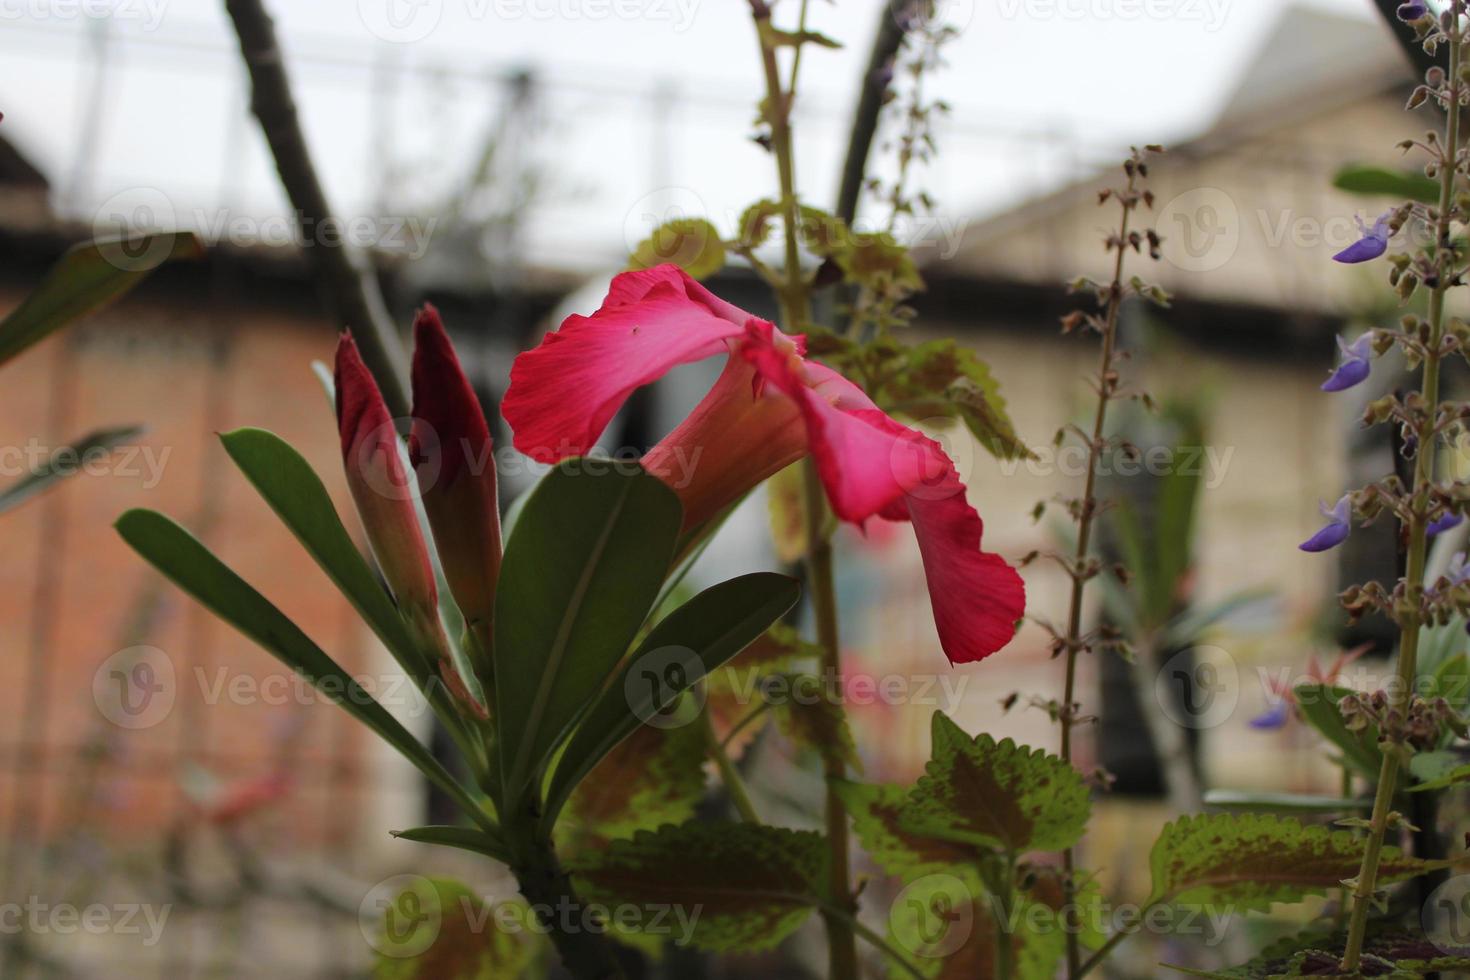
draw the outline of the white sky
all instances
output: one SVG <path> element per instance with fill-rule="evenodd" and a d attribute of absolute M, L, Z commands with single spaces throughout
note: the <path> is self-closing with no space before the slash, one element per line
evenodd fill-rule
<path fill-rule="evenodd" d="M 671 207 L 705 211 L 728 229 L 739 206 L 771 191 L 770 159 L 745 139 L 761 84 L 746 0 L 276 0 L 270 3 L 288 47 L 308 132 L 338 210 L 349 214 L 371 209 L 385 172 L 399 174 L 385 209 L 407 215 L 466 170 L 502 91 L 489 79 L 518 66 L 530 66 L 547 81 L 545 134 L 527 150 L 548 185 L 535 233 L 536 253 L 583 261 L 611 260 L 657 214 Z M 953 122 L 940 131 L 942 162 L 919 182 L 937 195 L 951 221 L 1041 189 L 1136 142 L 1175 141 L 1205 129 L 1284 4 L 1263 0 L 940 0 L 964 32 L 949 49 L 950 66 L 927 84 L 954 106 Z M 221 0 L 0 0 L 0 99 L 6 134 L 51 175 L 61 205 L 79 216 L 147 208 L 222 234 L 222 219 L 285 213 L 262 141 L 243 119 L 243 89 Z M 806 49 L 798 165 L 804 193 L 815 202 L 830 204 L 854 82 L 862 68 L 880 0 L 812 0 L 811 26 L 845 43 L 843 51 Z M 76 167 L 95 75 L 96 11 L 111 8 L 113 37 L 91 167 Z M 1374 16 L 1369 0 L 1314 0 L 1304 6 L 1347 15 Z M 650 96 L 672 92 L 667 128 L 659 129 Z M 777 19 L 789 24 L 799 0 L 779 0 Z M 235 234 L 272 233 L 245 223 Z"/>

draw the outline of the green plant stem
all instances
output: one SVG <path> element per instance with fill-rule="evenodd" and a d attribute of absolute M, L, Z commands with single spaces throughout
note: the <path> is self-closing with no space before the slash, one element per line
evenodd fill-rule
<path fill-rule="evenodd" d="M 1458 170 L 1461 39 L 1459 20 L 1461 2 L 1455 0 L 1449 47 L 1450 104 L 1447 108 L 1446 133 L 1435 244 L 1435 262 L 1439 272 L 1430 299 L 1428 316 L 1431 334 L 1423 363 L 1421 389 L 1426 415 L 1420 426 L 1414 485 L 1410 491 L 1410 514 L 1404 595 L 1407 609 L 1400 621 L 1401 634 L 1396 687 L 1389 692 L 1391 709 L 1403 713 L 1411 697 L 1417 672 L 1417 653 L 1422 624 L 1421 604 L 1427 552 L 1427 519 L 1421 498 L 1434 479 L 1437 442 L 1436 424 L 1440 383 L 1440 355 L 1446 292 L 1454 263 L 1446 261 L 1450 232 L 1450 216 Z M 1400 755 L 1391 744 L 1383 753 L 1366 848 L 1353 891 L 1354 899 L 1341 971 L 1354 974 L 1359 969 L 1384 841 L 1399 774 Z"/>
<path fill-rule="evenodd" d="M 761 0 L 751 0 L 760 46 L 766 93 L 765 115 L 770 126 L 771 151 L 776 160 L 784 228 L 784 281 L 778 295 L 783 328 L 792 333 L 802 332 L 810 318 L 810 298 L 802 269 L 798 239 L 800 212 L 795 186 L 795 172 L 790 117 L 796 79 L 793 73 L 789 91 L 783 90 L 775 48 L 767 40 L 770 10 Z M 849 834 L 846 808 L 836 790 L 836 782 L 846 777 L 845 764 L 835 753 L 827 753 L 823 763 L 826 782 L 825 825 L 829 851 L 827 901 L 846 916 L 823 909 L 829 945 L 829 980 L 857 980 L 858 968 L 855 937 L 856 903 L 852 890 L 849 866 Z M 826 523 L 827 505 L 815 463 L 809 456 L 804 467 L 805 516 L 808 533 L 807 584 L 812 603 L 824 675 L 837 682 L 841 676 L 837 610 L 830 538 L 821 531 Z"/>
<path fill-rule="evenodd" d="M 752 802 L 744 782 L 715 730 L 712 717 L 707 709 L 701 712 L 701 723 L 707 753 L 716 765 L 726 792 L 744 822 L 758 825 L 762 822 Z"/>
<path fill-rule="evenodd" d="M 604 934 L 581 926 L 586 920 L 586 910 L 576 892 L 569 875 L 561 866 L 548 832 L 541 828 L 537 813 L 533 810 L 517 821 L 526 831 L 512 842 L 514 861 L 512 869 L 522 894 L 548 934 L 566 970 L 577 980 L 623 980 L 624 974 L 616 959 L 610 942 Z"/>
<path fill-rule="evenodd" d="M 1069 766 L 1072 762 L 1072 735 L 1075 719 L 1077 663 L 1082 646 L 1081 631 L 1085 585 L 1084 567 L 1088 559 L 1097 507 L 1096 492 L 1098 465 L 1102 452 L 1107 411 L 1112 392 L 1110 377 L 1115 353 L 1117 325 L 1121 303 L 1125 248 L 1131 211 L 1123 205 L 1118 249 L 1112 280 L 1112 291 L 1105 315 L 1098 375 L 1098 393 L 1078 526 L 1078 538 L 1071 571 L 1072 579 L 1064 654 L 1065 662 L 1063 703 L 1060 718 L 1060 756 Z M 1075 848 L 1069 847 L 1063 851 L 1064 908 L 1071 914 L 1075 909 Z M 1080 975 L 1081 947 L 1076 928 L 1066 929 L 1067 975 L 1074 980 Z M 1129 176 L 1128 191 L 1133 191 L 1134 178 Z"/>

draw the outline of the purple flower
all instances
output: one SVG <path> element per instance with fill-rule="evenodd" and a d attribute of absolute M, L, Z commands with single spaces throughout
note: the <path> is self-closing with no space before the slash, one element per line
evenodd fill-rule
<path fill-rule="evenodd" d="M 1336 261 L 1349 264 L 1359 263 L 1378 258 L 1386 252 L 1390 233 L 1389 222 L 1394 212 L 1390 210 L 1379 217 L 1370 229 L 1359 215 L 1354 218 L 1363 236 L 1359 240 L 1332 257 Z"/>
<path fill-rule="evenodd" d="M 1431 538 L 1442 532 L 1458 526 L 1463 523 L 1464 519 L 1462 515 L 1452 512 L 1447 512 L 1443 515 L 1429 524 L 1426 529 L 1426 535 Z"/>
<path fill-rule="evenodd" d="M 1288 700 L 1284 697 L 1279 697 L 1263 713 L 1250 720 L 1249 726 L 1258 730 L 1278 730 L 1284 727 L 1290 715 L 1290 706 Z"/>
<path fill-rule="evenodd" d="M 1397 8 L 1396 15 L 1401 22 L 1411 23 L 1425 16 L 1428 12 L 1427 4 L 1420 2 L 1407 2 L 1402 4 Z"/>
<path fill-rule="evenodd" d="M 1351 503 L 1348 495 L 1344 495 L 1330 510 L 1325 503 L 1319 504 L 1319 509 L 1328 522 L 1323 528 L 1299 546 L 1300 550 L 1313 553 L 1326 551 L 1339 545 L 1348 537 L 1351 529 Z"/>
<path fill-rule="evenodd" d="M 1450 585 L 1455 586 L 1462 584 L 1470 579 L 1470 569 L 1466 565 L 1466 553 L 1462 551 L 1452 555 L 1444 574 Z"/>
<path fill-rule="evenodd" d="M 1339 334 L 1337 341 L 1343 359 L 1338 366 L 1321 386 L 1321 390 L 1331 392 L 1341 391 L 1358 385 L 1368 377 L 1371 369 L 1371 347 L 1373 339 L 1373 331 L 1366 332 L 1351 344 L 1346 343 Z"/>

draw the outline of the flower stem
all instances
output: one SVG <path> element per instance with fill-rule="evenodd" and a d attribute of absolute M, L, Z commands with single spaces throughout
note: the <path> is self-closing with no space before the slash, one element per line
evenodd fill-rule
<path fill-rule="evenodd" d="M 1409 498 L 1408 555 L 1404 589 L 1405 612 L 1400 618 L 1401 634 L 1396 686 L 1389 692 L 1391 710 L 1402 713 L 1410 701 L 1417 672 L 1418 646 L 1423 619 L 1421 607 L 1427 552 L 1427 491 L 1434 479 L 1437 442 L 1436 424 L 1439 401 L 1440 366 L 1446 291 L 1454 273 L 1450 242 L 1450 220 L 1459 165 L 1460 122 L 1461 0 L 1455 0 L 1451 7 L 1449 47 L 1449 89 L 1444 156 L 1440 170 L 1440 194 L 1436 228 L 1435 255 L 1437 274 L 1429 301 L 1429 339 L 1422 366 L 1421 390 L 1425 412 L 1420 425 L 1414 484 Z M 1366 847 L 1353 892 L 1354 899 L 1341 971 L 1354 974 L 1359 969 L 1384 841 L 1399 774 L 1400 754 L 1389 744 L 1383 753 Z"/>
<path fill-rule="evenodd" d="M 1088 463 L 1078 519 L 1078 537 L 1071 570 L 1072 583 L 1064 648 L 1065 668 L 1063 703 L 1059 717 L 1061 758 L 1070 765 L 1073 753 L 1072 733 L 1076 718 L 1076 688 L 1078 655 L 1085 645 L 1081 630 L 1085 585 L 1089 577 L 1083 570 L 1088 560 L 1098 503 L 1095 496 L 1100 458 L 1102 454 L 1108 405 L 1114 392 L 1113 377 L 1117 327 L 1123 295 L 1122 279 L 1131 210 L 1123 196 L 1118 249 L 1103 326 L 1095 411 L 1088 455 Z M 1063 851 L 1064 908 L 1075 914 L 1075 848 L 1069 847 Z M 1067 976 L 1073 980 L 1081 975 L 1081 947 L 1077 929 L 1066 929 Z M 1130 195 L 1135 186 L 1135 177 L 1130 173 L 1128 185 Z"/>
<path fill-rule="evenodd" d="M 790 118 L 796 83 L 794 71 L 789 86 L 783 90 L 775 47 L 768 37 L 770 9 L 764 0 L 750 0 L 760 45 L 766 92 L 764 116 L 770 127 L 770 147 L 777 165 L 784 230 L 784 279 L 778 293 L 783 328 L 795 334 L 804 330 L 810 319 L 810 297 L 802 269 L 799 246 L 800 209 L 796 193 L 794 158 Z M 856 903 L 850 880 L 848 819 L 845 807 L 836 790 L 836 781 L 846 777 L 845 764 L 836 753 L 826 753 L 823 764 L 826 782 L 825 823 L 829 854 L 825 920 L 829 947 L 829 980 L 857 980 L 858 972 L 855 931 Z M 804 467 L 805 516 L 809 543 L 806 561 L 808 590 L 811 597 L 824 676 L 838 680 L 841 676 L 837 609 L 830 538 L 825 532 L 827 509 L 824 492 L 814 461 L 809 457 Z"/>
<path fill-rule="evenodd" d="M 716 733 L 711 715 L 707 709 L 701 712 L 701 722 L 707 753 L 715 763 L 727 794 L 744 822 L 758 825 L 762 822 L 751 800 L 743 779 L 731 760 L 725 746 Z"/>

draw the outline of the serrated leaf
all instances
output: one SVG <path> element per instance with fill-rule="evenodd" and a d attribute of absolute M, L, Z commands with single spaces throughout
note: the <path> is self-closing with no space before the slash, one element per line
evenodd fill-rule
<path fill-rule="evenodd" d="M 706 785 L 704 766 L 706 748 L 703 733 L 697 723 L 666 729 L 644 724 L 606 755 L 572 793 L 557 829 L 560 852 L 569 855 L 591 847 L 605 846 L 610 840 L 633 836 L 636 832 L 691 820 L 704 796 Z"/>
<path fill-rule="evenodd" d="M 1293 689 L 1295 702 L 1304 719 L 1342 752 L 1343 759 L 1353 768 L 1363 775 L 1376 779 L 1381 767 L 1382 757 L 1377 745 L 1377 729 L 1371 725 L 1362 732 L 1353 732 L 1347 728 L 1337 703 L 1351 691 L 1345 688 L 1322 684 L 1304 684 Z"/>
<path fill-rule="evenodd" d="M 30 473 L 0 492 L 0 514 L 42 493 L 61 481 L 81 471 L 80 463 L 92 455 L 105 452 L 118 445 L 135 438 L 143 432 L 142 427 L 123 427 L 97 430 L 66 446 L 60 447 Z"/>
<path fill-rule="evenodd" d="M 735 578 L 705 590 L 664 618 L 650 632 L 611 683 L 603 689 L 560 758 L 547 793 L 546 819 L 553 822 L 563 802 L 598 761 L 647 721 L 654 718 L 680 694 L 716 670 L 757 639 L 800 599 L 800 585 L 792 578 L 771 573 L 756 573 Z"/>
<path fill-rule="evenodd" d="M 648 238 L 638 244 L 630 258 L 628 268 L 632 270 L 641 270 L 668 263 L 676 264 L 695 279 L 704 279 L 720 271 L 726 262 L 725 246 L 713 224 L 704 218 L 679 218 L 667 222 L 655 229 Z"/>
<path fill-rule="evenodd" d="M 453 798 L 488 831 L 496 830 L 482 809 L 427 750 L 357 682 L 276 607 L 215 556 L 185 529 L 158 512 L 136 509 L 125 512 L 115 524 L 121 537 L 150 564 L 207 608 L 316 686 L 328 698 L 366 725 Z"/>
<path fill-rule="evenodd" d="M 591 466 L 573 458 L 551 469 L 528 500 L 505 549 L 495 609 L 496 726 L 507 808 L 513 805 L 590 704 L 629 647 L 657 597 L 672 557 L 683 513 L 674 491 L 640 468 Z"/>
<path fill-rule="evenodd" d="M 1225 813 L 1182 818 L 1165 826 L 1152 850 L 1150 860 L 1153 884 L 1150 902 L 1229 903 L 1239 911 L 1268 910 L 1273 903 L 1299 901 L 1309 895 L 1326 893 L 1358 873 L 1366 841 L 1350 833 L 1269 815 Z M 1437 863 L 1404 856 L 1396 847 L 1383 848 L 1378 879 L 1382 886 L 1411 878 L 1441 866 Z"/>
<path fill-rule="evenodd" d="M 1427 177 L 1420 171 L 1401 171 L 1368 165 L 1351 165 L 1340 168 L 1333 180 L 1333 186 L 1346 192 L 1363 195 L 1405 198 L 1428 204 L 1437 204 L 1439 196 L 1439 182 Z"/>
<path fill-rule="evenodd" d="M 819 834 L 754 824 L 704 822 L 670 826 L 611 843 L 605 850 L 584 854 L 568 863 L 583 899 L 615 906 L 623 903 L 666 908 L 693 919 L 691 945 L 712 952 L 751 952 L 772 948 L 804 922 L 815 906 L 825 863 L 825 844 Z"/>
<path fill-rule="evenodd" d="M 72 246 L 48 271 L 40 283 L 0 323 L 0 365 L 4 363 L 74 319 L 104 307 L 130 291 L 164 261 L 202 256 L 204 247 L 193 233 L 166 232 L 129 239 L 101 238 Z"/>
<path fill-rule="evenodd" d="M 529 920 L 529 911 L 518 901 L 490 905 L 465 884 L 450 879 L 404 876 L 402 891 L 384 898 L 382 926 L 374 946 L 377 953 L 374 970 L 375 980 L 515 980 L 526 975 L 535 957 L 538 937 Z M 505 928 L 506 919 L 518 924 L 518 928 Z"/>
<path fill-rule="evenodd" d="M 805 514 L 803 463 L 796 463 L 783 469 L 768 480 L 766 486 L 769 517 L 773 545 L 778 559 L 784 563 L 792 563 L 802 558 L 808 549 Z"/>
<path fill-rule="evenodd" d="M 982 887 L 973 863 L 978 855 L 973 847 L 914 833 L 903 826 L 899 818 L 909 792 L 902 787 L 888 784 L 871 784 L 843 781 L 834 784 L 852 819 L 854 829 L 868 856 L 887 873 L 909 883 L 923 876 L 942 872 L 955 875 L 978 891 Z"/>
<path fill-rule="evenodd" d="M 933 715 L 933 755 L 900 815 L 900 823 L 911 832 L 1018 854 L 1030 850 L 1062 850 L 1079 842 L 1088 818 L 1091 800 L 1081 775 L 1065 761 L 1041 751 L 1018 746 L 1009 739 L 998 743 L 987 734 L 972 738 L 940 711 Z"/>
<path fill-rule="evenodd" d="M 840 763 L 845 769 L 861 772 L 862 765 L 844 707 L 822 696 L 783 699 L 772 707 L 780 731 L 796 744 L 814 750 L 827 764 Z M 790 678 L 792 689 L 821 691 L 821 679 L 812 674 Z"/>
<path fill-rule="evenodd" d="M 943 873 L 923 876 L 902 891 L 889 912 L 889 942 L 897 949 L 908 953 L 910 964 L 929 980 L 1052 980 L 1065 951 L 1065 933 L 1050 911 L 1027 892 L 1018 892 L 1009 916 L 989 896 L 964 884 L 959 878 Z M 1014 971 L 1003 978 L 997 957 L 1002 936 L 1012 947 Z M 912 977 L 908 971 L 894 963 L 889 969 L 890 980 Z"/>
<path fill-rule="evenodd" d="M 781 215 L 781 205 L 772 199 L 762 199 L 747 207 L 740 217 L 737 238 L 740 248 L 748 251 L 762 246 L 768 238 L 773 228 L 773 220 Z"/>

